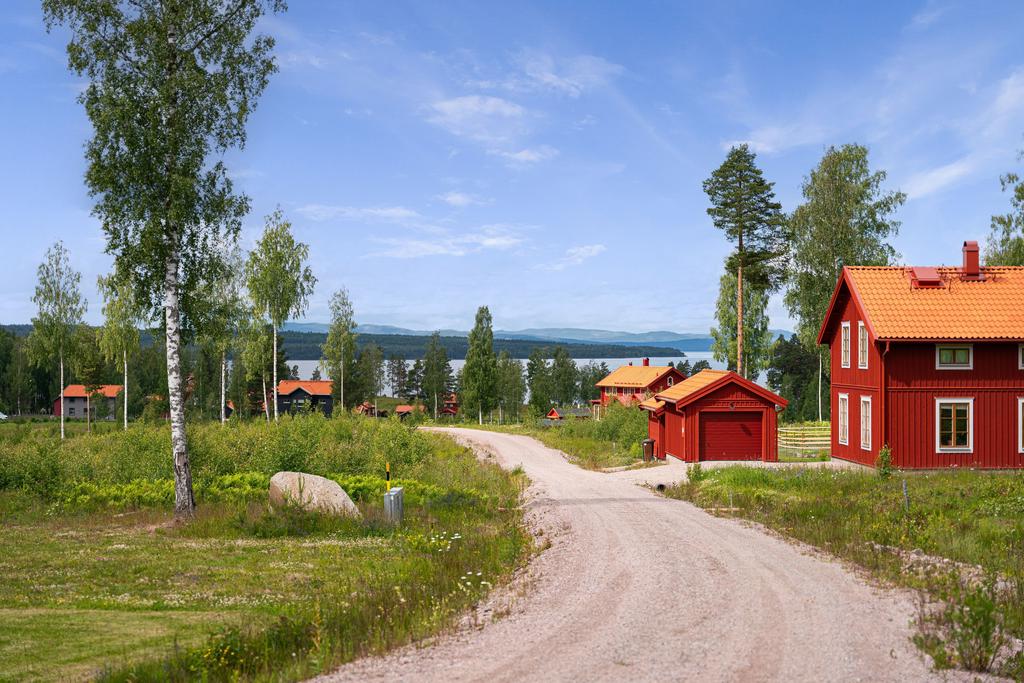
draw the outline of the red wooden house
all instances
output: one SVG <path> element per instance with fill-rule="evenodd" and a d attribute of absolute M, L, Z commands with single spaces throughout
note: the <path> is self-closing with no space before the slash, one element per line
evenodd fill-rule
<path fill-rule="evenodd" d="M 787 404 L 785 399 L 732 371 L 704 370 L 640 403 L 639 408 L 648 411 L 648 437 L 655 441 L 654 454 L 663 460 L 668 454 L 688 462 L 711 460 L 759 460 L 769 462 L 777 461 L 777 415 Z"/>
<path fill-rule="evenodd" d="M 627 406 L 642 401 L 686 379 L 682 373 L 671 366 L 651 366 L 648 358 L 644 358 L 641 366 L 625 365 L 614 370 L 607 376 L 595 384 L 601 391 L 600 398 L 590 402 L 607 407 L 614 399 Z"/>
<path fill-rule="evenodd" d="M 882 445 L 890 445 L 893 465 L 903 468 L 977 467 L 1005 469 L 1024 465 L 1024 267 L 980 267 L 978 244 L 964 242 L 962 267 L 845 267 L 839 279 L 817 340 L 831 348 L 832 456 L 873 466 Z"/>

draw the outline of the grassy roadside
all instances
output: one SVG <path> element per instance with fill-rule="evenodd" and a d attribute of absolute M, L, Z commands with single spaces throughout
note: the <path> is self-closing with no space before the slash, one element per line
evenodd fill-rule
<path fill-rule="evenodd" d="M 904 474 L 884 479 L 873 473 L 811 468 L 768 470 L 736 466 L 712 470 L 691 469 L 691 479 L 667 490 L 666 495 L 690 501 L 717 514 L 732 514 L 752 520 L 864 567 L 881 579 L 916 589 L 920 598 L 915 641 L 940 667 L 996 672 L 1018 680 L 1024 677 L 1024 656 L 1019 639 L 1024 638 L 1024 474 L 963 471 Z"/>
<path fill-rule="evenodd" d="M 493 585 L 504 581 L 531 548 L 517 511 L 522 477 L 476 461 L 472 453 L 440 435 L 416 432 L 396 422 L 354 419 L 327 420 L 314 416 L 271 424 L 193 427 L 196 486 L 201 506 L 194 522 L 175 526 L 170 513 L 167 480 L 144 476 L 164 468 L 150 457 L 164 454 L 147 447 L 151 440 L 167 443 L 163 427 L 137 427 L 124 434 L 80 436 L 61 445 L 32 433 L 4 443 L 0 430 L 0 631 L 0 680 L 62 680 L 98 676 L 105 680 L 297 680 L 366 653 L 380 651 L 448 627 Z M 332 476 L 346 483 L 364 514 L 359 521 L 267 508 L 265 480 L 276 469 L 299 469 Z M 405 525 L 394 529 L 381 518 L 377 460 L 386 458 L 408 491 Z M 299 441 L 302 453 L 286 444 Z"/>
<path fill-rule="evenodd" d="M 437 426 L 455 426 L 526 435 L 537 439 L 549 447 L 565 452 L 573 463 L 585 469 L 596 470 L 633 465 L 641 459 L 641 441 L 647 437 L 647 414 L 635 407 L 629 408 L 616 403 L 609 406 L 601 420 L 585 419 L 567 419 L 556 425 L 548 426 L 539 425 L 536 420 L 528 420 L 523 423 L 514 425 L 478 424 L 474 422 L 439 422 Z"/>

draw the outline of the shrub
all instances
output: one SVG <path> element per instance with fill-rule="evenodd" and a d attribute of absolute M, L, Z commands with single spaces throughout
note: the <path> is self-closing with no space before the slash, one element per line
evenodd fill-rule
<path fill-rule="evenodd" d="M 892 464 L 891 451 L 887 444 L 880 449 L 875 463 L 878 476 L 883 479 L 889 479 L 892 475 L 894 471 Z"/>

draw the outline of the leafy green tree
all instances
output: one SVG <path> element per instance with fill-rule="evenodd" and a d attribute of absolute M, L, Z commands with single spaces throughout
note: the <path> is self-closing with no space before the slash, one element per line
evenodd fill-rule
<path fill-rule="evenodd" d="M 375 415 L 377 414 L 377 401 L 382 391 L 385 375 L 385 364 L 383 350 L 377 344 L 370 344 L 363 347 L 360 351 L 357 367 L 358 376 L 363 390 L 363 396 L 372 401 Z"/>
<path fill-rule="evenodd" d="M 684 359 L 675 363 L 674 367 L 685 377 L 689 377 L 693 372 L 693 370 L 690 364 L 689 360 L 684 358 Z"/>
<path fill-rule="evenodd" d="M 785 221 L 780 205 L 775 199 L 773 184 L 764 179 L 761 169 L 756 164 L 756 155 L 744 144 L 730 148 L 726 159 L 702 185 L 712 205 L 706 210 L 716 227 L 722 230 L 735 247 L 726 264 L 727 270 L 735 273 L 736 285 L 735 311 L 730 317 L 736 324 L 736 368 L 738 373 L 746 376 L 745 357 L 746 345 L 744 324 L 748 318 L 742 309 L 746 299 L 744 290 L 747 286 L 763 291 L 773 291 L 779 287 L 784 279 L 786 250 Z M 719 329 L 724 328 L 724 320 L 718 319 Z"/>
<path fill-rule="evenodd" d="M 122 399 L 118 402 L 123 411 L 123 427 L 126 431 L 128 427 L 129 388 L 128 377 L 128 355 L 138 349 L 140 341 L 138 326 L 140 322 L 140 313 L 130 281 L 125 277 L 113 274 L 98 277 L 98 288 L 104 300 L 103 313 L 105 322 L 99 333 L 99 347 L 107 361 L 122 363 L 123 376 Z"/>
<path fill-rule="evenodd" d="M 771 361 L 767 373 L 767 381 L 768 387 L 786 399 L 789 404 L 782 416 L 784 420 L 795 422 L 816 419 L 818 360 L 817 350 L 808 349 L 794 333 L 788 340 L 780 335 L 773 346 Z"/>
<path fill-rule="evenodd" d="M 72 365 L 75 375 L 84 386 L 86 395 L 86 413 L 87 431 L 91 433 L 91 427 L 94 416 L 94 400 L 102 401 L 106 400 L 99 391 L 103 381 L 103 359 L 96 332 L 90 327 L 84 323 L 79 325 L 76 331 L 76 355 Z"/>
<path fill-rule="evenodd" d="M 1000 177 L 1002 191 L 1010 190 L 1011 209 L 1008 213 L 991 216 L 991 230 L 986 247 L 986 261 L 987 265 L 1024 266 L 1024 183 L 1019 174 L 1011 172 Z M 1018 160 L 1024 161 L 1024 149 L 1019 153 Z"/>
<path fill-rule="evenodd" d="M 309 252 L 308 245 L 295 241 L 291 231 L 291 223 L 285 220 L 281 211 L 277 210 L 267 218 L 264 232 L 255 249 L 251 252 L 245 268 L 248 289 L 256 311 L 268 317 L 272 325 L 273 357 L 277 356 L 278 331 L 289 316 L 301 316 L 305 311 L 317 280 L 306 263 Z M 278 390 L 277 365 L 275 362 L 272 376 L 274 409 L 274 419 L 278 418 Z"/>
<path fill-rule="evenodd" d="M 579 399 L 583 401 L 597 400 L 600 396 L 600 389 L 595 385 L 601 380 L 609 374 L 610 370 L 605 362 L 597 363 L 591 361 L 579 368 Z"/>
<path fill-rule="evenodd" d="M 512 357 L 508 351 L 503 351 L 498 355 L 496 370 L 496 379 L 500 424 L 506 415 L 518 421 L 521 409 L 524 402 L 526 391 L 526 385 L 523 373 L 523 367 L 519 360 Z"/>
<path fill-rule="evenodd" d="M 710 364 L 707 360 L 701 359 L 693 363 L 691 370 L 691 374 L 695 374 L 704 370 L 712 369 Z"/>
<path fill-rule="evenodd" d="M 745 317 L 743 327 L 746 331 L 746 354 L 747 360 L 741 373 L 738 368 L 738 330 L 740 326 L 736 324 L 737 305 L 736 307 L 737 276 L 730 272 L 725 272 L 720 279 L 720 287 L 716 310 L 717 327 L 711 330 L 712 340 L 712 350 L 715 360 L 727 363 L 727 367 L 748 378 L 756 378 L 761 371 L 767 367 L 771 352 L 772 339 L 769 329 L 769 321 L 767 313 L 768 297 L 765 291 L 749 287 L 744 291 L 742 310 Z"/>
<path fill-rule="evenodd" d="M 351 383 L 354 376 L 352 369 L 355 361 L 356 338 L 353 306 L 346 289 L 342 288 L 334 292 L 330 300 L 331 322 L 325 342 L 321 346 L 322 363 L 329 377 L 333 380 L 332 389 L 336 402 L 343 412 L 346 407 L 346 382 Z"/>
<path fill-rule="evenodd" d="M 477 310 L 474 328 L 469 332 L 467 353 L 462 372 L 462 384 L 461 391 L 462 409 L 468 413 L 477 412 L 479 424 L 483 424 L 483 412 L 489 412 L 496 404 L 495 384 L 496 380 L 496 358 L 493 346 L 492 318 L 487 306 L 482 306 Z"/>
<path fill-rule="evenodd" d="M 579 378 L 578 369 L 565 346 L 557 346 L 554 350 L 550 371 L 551 397 L 559 405 L 568 405 L 574 402 L 578 394 Z"/>
<path fill-rule="evenodd" d="M 80 274 L 71 268 L 68 252 L 61 241 L 57 241 L 47 252 L 45 261 L 38 267 L 38 280 L 32 301 L 38 306 L 38 314 L 32 321 L 33 329 L 29 337 L 30 356 L 37 365 L 50 362 L 56 357 L 59 366 L 60 400 L 60 425 L 61 439 L 65 438 L 65 420 L 64 397 L 66 360 L 74 352 L 77 340 L 77 330 L 87 309 L 87 302 L 79 292 Z"/>
<path fill-rule="evenodd" d="M 239 354 L 245 369 L 245 377 L 247 381 L 260 380 L 262 391 L 262 401 L 266 421 L 270 420 L 269 396 L 267 388 L 267 376 L 272 372 L 271 367 L 273 363 L 273 351 L 270 331 L 264 321 L 254 317 L 248 317 L 242 320 L 239 341 L 240 345 Z"/>
<path fill-rule="evenodd" d="M 218 413 L 222 424 L 227 422 L 227 357 L 240 332 L 240 328 L 246 314 L 242 277 L 244 261 L 236 245 L 225 244 L 223 260 L 228 265 L 227 272 L 217 279 L 203 282 L 203 309 L 197 325 L 199 339 L 203 346 L 209 348 L 218 361 L 219 387 Z"/>
<path fill-rule="evenodd" d="M 4 337 L 9 340 L 10 356 L 3 373 L 5 407 L 6 411 L 13 411 L 18 415 L 22 415 L 23 411 L 32 409 L 32 398 L 36 385 L 32 370 L 32 363 L 28 353 L 28 345 L 25 340 L 18 339 L 4 331 Z"/>
<path fill-rule="evenodd" d="M 549 410 L 552 400 L 552 386 L 551 373 L 544 349 L 536 346 L 531 352 L 527 361 L 526 370 L 527 384 L 530 396 L 529 404 L 536 413 L 543 414 Z"/>
<path fill-rule="evenodd" d="M 445 348 L 441 342 L 440 333 L 435 331 L 428 341 L 422 366 L 421 391 L 426 400 L 433 403 L 433 417 L 437 419 L 439 402 L 443 401 L 450 388 L 452 381 L 452 372 Z"/>
<path fill-rule="evenodd" d="M 423 363 L 421 359 L 416 359 L 408 371 L 405 382 L 402 388 L 402 395 L 409 399 L 424 398 L 422 390 L 423 370 Z"/>
<path fill-rule="evenodd" d="M 405 359 L 399 356 L 391 355 L 387 362 L 387 381 L 390 387 L 392 396 L 397 397 L 401 394 L 402 390 L 406 383 L 408 368 Z"/>
<path fill-rule="evenodd" d="M 819 376 L 826 374 L 825 355 L 817 347 L 816 338 L 837 281 L 844 265 L 891 265 L 899 255 L 887 240 L 897 234 L 900 224 L 893 216 L 907 198 L 902 192 L 883 190 L 886 172 L 870 170 L 867 147 L 855 144 L 847 144 L 837 148 L 831 146 L 803 184 L 803 202 L 788 219 L 792 246 L 788 282 L 784 302 L 789 312 L 797 321 L 797 335 L 808 349 L 815 349 L 823 369 Z M 819 379 L 818 402 L 822 395 Z"/>
<path fill-rule="evenodd" d="M 181 362 L 183 328 L 195 310 L 193 297 L 202 278 L 215 278 L 225 269 L 215 245 L 218 239 L 235 240 L 249 201 L 235 192 L 221 156 L 230 148 L 244 146 L 246 121 L 274 70 L 272 38 L 252 34 L 264 13 L 285 10 L 285 0 L 48 0 L 42 1 L 46 27 L 65 26 L 71 35 L 67 51 L 70 69 L 89 80 L 80 97 L 95 133 L 86 146 L 86 183 L 97 201 L 94 212 L 100 220 L 119 271 L 132 274 L 138 301 L 153 313 L 163 313 L 175 482 L 175 514 L 191 516 L 195 508 L 187 446 Z"/>

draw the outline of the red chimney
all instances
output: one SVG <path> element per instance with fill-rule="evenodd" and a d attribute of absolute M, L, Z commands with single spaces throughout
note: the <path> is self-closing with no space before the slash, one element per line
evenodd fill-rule
<path fill-rule="evenodd" d="M 980 268 L 979 247 L 977 241 L 965 241 L 962 250 L 963 254 L 962 279 L 977 280 L 983 279 Z"/>
<path fill-rule="evenodd" d="M 644 367 L 648 367 L 650 364 L 650 359 L 645 357 L 646 358 L 643 358 L 642 364 Z"/>

